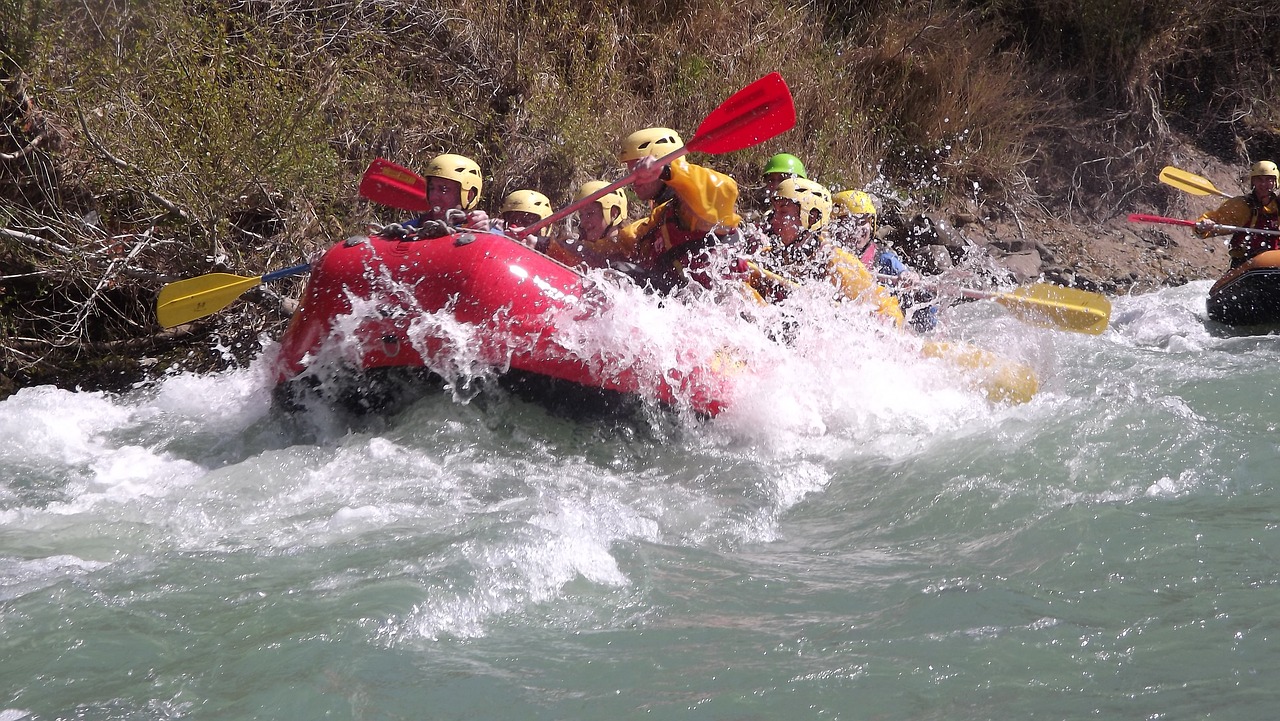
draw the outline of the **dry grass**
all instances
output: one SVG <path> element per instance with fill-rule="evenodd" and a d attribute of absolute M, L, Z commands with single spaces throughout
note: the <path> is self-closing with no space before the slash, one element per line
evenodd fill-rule
<path fill-rule="evenodd" d="M 1112 213 L 1149 188 L 1175 133 L 1187 134 L 1232 163 L 1280 155 L 1280 6 L 1261 0 L 877 0 L 853 5 L 842 0 L 493 0 L 153 0 L 147 4 L 115 0 L 0 0 L 0 63 L 6 83 L 0 153 L 22 157 L 0 163 L 0 219 L 11 232 L 0 247 L 7 274 L 31 270 L 41 282 L 4 284 L 0 310 L 44 302 L 59 325 L 0 312 L 6 332 L 65 348 L 83 340 L 133 338 L 151 331 L 148 300 L 159 284 L 153 272 L 190 276 L 218 268 L 252 274 L 284 266 L 395 211 L 372 207 L 354 194 L 360 172 L 378 155 L 418 169 L 438 152 L 458 152 L 477 158 L 488 175 L 483 201 L 491 210 L 509 190 L 533 186 L 561 203 L 587 178 L 616 177 L 615 143 L 639 126 L 668 125 L 689 136 L 707 114 L 734 91 L 768 72 L 780 71 L 794 90 L 799 122 L 795 130 L 755 148 L 702 160 L 735 176 L 751 198 L 763 159 L 780 150 L 800 155 L 817 179 L 835 188 L 873 186 L 930 208 L 963 198 L 1003 201 L 1035 199 L 1065 212 Z M 223 316 L 223 324 L 255 331 L 284 318 L 245 308 L 254 317 Z M 104 244 L 127 248 L 127 259 L 95 255 Z M 6 370 L 25 361 L 0 347 Z M 17 85 L 31 97 L 31 108 L 16 100 Z M 45 144 L 23 150 L 44 129 Z"/>

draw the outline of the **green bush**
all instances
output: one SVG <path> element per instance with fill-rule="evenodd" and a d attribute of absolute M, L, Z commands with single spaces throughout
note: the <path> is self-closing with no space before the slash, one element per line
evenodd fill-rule
<path fill-rule="evenodd" d="M 321 205 L 333 203 L 337 160 L 325 111 L 336 84 L 332 68 L 296 53 L 296 41 L 244 14 L 208 6 L 198 14 L 181 3 L 156 2 L 140 14 L 94 18 L 95 23 L 116 23 L 117 42 L 64 47 L 50 53 L 62 61 L 57 68 L 45 67 L 66 91 L 48 96 L 50 108 L 64 116 L 81 116 L 93 140 L 120 163 L 87 162 L 84 180 L 97 189 L 107 224 L 126 228 L 150 224 L 169 210 L 144 200 L 158 195 L 188 214 L 186 218 L 168 218 L 195 239 L 194 252 L 207 255 L 252 239 L 257 229 L 244 220 L 264 211 L 282 213 L 297 197 Z"/>

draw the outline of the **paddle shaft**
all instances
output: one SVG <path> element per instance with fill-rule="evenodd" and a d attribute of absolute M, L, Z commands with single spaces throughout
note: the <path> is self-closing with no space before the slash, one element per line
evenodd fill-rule
<path fill-rule="evenodd" d="M 523 237 L 537 234 L 540 230 L 566 218 L 591 203 L 606 195 L 631 184 L 638 171 L 634 169 L 622 178 L 599 189 L 542 219 L 520 230 L 519 235 Z M 666 165 L 685 155 L 693 150 L 691 143 L 658 159 L 654 165 Z"/>
<path fill-rule="evenodd" d="M 943 288 L 937 284 L 917 281 L 913 282 L 904 280 L 901 276 L 890 275 L 877 273 L 874 277 L 883 284 L 895 287 L 904 288 L 921 287 L 934 292 L 943 292 Z M 997 291 L 988 291 L 959 287 L 955 287 L 954 291 L 961 297 L 973 300 L 987 300 L 1011 297 L 1010 294 Z"/>
<path fill-rule="evenodd" d="M 1142 214 L 1130 214 L 1128 218 L 1129 222 L 1135 222 L 1178 225 L 1192 227 L 1196 225 L 1197 221 Z M 1214 230 L 1220 230 L 1234 233 L 1241 232 L 1256 235 L 1280 236 L 1280 230 L 1259 229 L 1213 223 Z"/>
<path fill-rule="evenodd" d="M 920 287 L 935 292 L 943 292 L 942 284 L 924 282 L 923 279 L 914 281 L 906 280 L 902 276 L 877 273 L 875 275 L 876 280 L 882 284 L 900 288 L 907 288 Z M 1000 292 L 956 287 L 953 289 L 959 296 L 974 300 L 980 300 L 995 299 L 1009 294 Z"/>
<path fill-rule="evenodd" d="M 304 263 L 295 266 L 267 273 L 260 277 L 261 283 L 268 283 L 280 279 L 309 272 L 311 268 L 310 263 Z"/>

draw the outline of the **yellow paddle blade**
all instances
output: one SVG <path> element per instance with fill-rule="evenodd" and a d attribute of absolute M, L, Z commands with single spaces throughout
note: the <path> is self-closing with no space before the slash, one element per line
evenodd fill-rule
<path fill-rule="evenodd" d="M 1166 166 L 1160 171 L 1159 178 L 1161 182 L 1191 194 L 1200 196 L 1215 195 L 1228 198 L 1233 196 L 1218 189 L 1208 179 L 1171 166 Z"/>
<path fill-rule="evenodd" d="M 191 322 L 219 311 L 233 302 L 246 291 L 261 284 L 262 277 L 246 277 L 223 273 L 212 273 L 195 278 L 179 281 L 166 285 L 159 293 L 156 310 L 158 322 L 164 327 L 169 328 Z"/>
<path fill-rule="evenodd" d="M 999 303 L 1020 319 L 1041 326 L 1089 334 L 1099 334 L 1107 330 L 1112 306 L 1105 296 L 1097 293 L 1043 283 L 1021 287 L 1009 293 L 998 293 L 991 296 Z"/>
<path fill-rule="evenodd" d="M 953 342 L 926 341 L 922 347 L 922 356 L 941 359 L 958 367 L 982 391 L 990 402 L 1018 404 L 1030 402 L 1038 390 L 1038 379 L 1030 366 L 1010 360 L 967 343 Z"/>

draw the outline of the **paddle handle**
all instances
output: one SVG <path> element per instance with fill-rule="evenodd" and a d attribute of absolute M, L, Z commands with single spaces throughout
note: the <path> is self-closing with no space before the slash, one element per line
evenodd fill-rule
<path fill-rule="evenodd" d="M 1142 214 L 1131 214 L 1127 217 L 1129 222 L 1135 222 L 1165 224 L 1194 227 L 1198 221 Z M 1218 224 L 1214 223 L 1215 230 L 1222 230 L 1230 232 L 1241 232 L 1258 235 L 1280 236 L 1280 230 L 1275 230 L 1248 228 L 1239 226 Z"/>
<path fill-rule="evenodd" d="M 260 277 L 261 283 L 268 283 L 280 279 L 309 272 L 311 268 L 310 263 L 304 263 L 299 265 L 270 272 L 265 274 Z"/>

